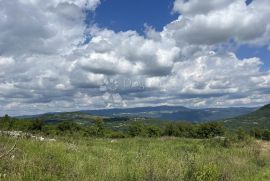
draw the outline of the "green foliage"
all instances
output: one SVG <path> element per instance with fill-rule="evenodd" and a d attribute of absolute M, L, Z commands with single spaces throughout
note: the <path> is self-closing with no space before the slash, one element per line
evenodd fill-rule
<path fill-rule="evenodd" d="M 185 122 L 163 122 L 159 123 L 140 120 L 141 121 L 134 121 L 130 122 L 125 119 L 119 119 L 122 121 L 128 121 L 122 124 L 126 127 L 113 127 L 114 123 L 117 122 L 117 118 L 109 119 L 104 119 L 111 122 L 109 124 L 104 122 L 104 120 L 100 117 L 90 117 L 95 119 L 86 125 L 81 122 L 75 121 L 64 121 L 56 123 L 45 123 L 43 119 L 28 121 L 30 120 L 20 120 L 6 115 L 0 119 L 0 124 L 1 130 L 10 130 L 29 131 L 40 134 L 49 135 L 67 135 L 91 137 L 102 137 L 117 138 L 134 137 L 138 136 L 143 137 L 153 137 L 168 136 L 188 138 L 193 138 L 206 139 L 224 136 L 225 132 L 228 132 L 221 123 L 215 122 L 210 122 L 197 124 Z M 240 141 L 250 142 L 251 136 L 257 139 L 266 140 L 270 140 L 270 130 L 268 129 L 253 128 L 247 134 L 247 130 L 243 129 L 239 129 L 225 136 L 225 142 L 223 139 L 220 143 L 225 147 L 229 147 L 233 143 Z M 236 136 L 232 139 L 231 134 Z M 72 116 L 71 112 L 69 115 Z"/>
<path fill-rule="evenodd" d="M 264 130 L 262 133 L 262 139 L 265 140 L 270 141 L 270 130 Z"/>
<path fill-rule="evenodd" d="M 258 128 L 254 128 L 250 130 L 250 136 L 251 136 L 257 139 L 263 140 L 270 141 L 270 129 L 262 129 Z"/>
<path fill-rule="evenodd" d="M 252 128 L 250 131 L 250 136 L 252 136 L 258 139 L 262 139 L 262 138 L 263 134 L 262 136 L 263 132 L 261 129 L 257 128 Z"/>
<path fill-rule="evenodd" d="M 131 124 L 128 129 L 128 134 L 133 137 L 140 136 L 146 136 L 146 132 L 145 125 L 139 122 L 135 122 Z"/>
<path fill-rule="evenodd" d="M 7 115 L 3 115 L 5 116 L 1 118 L 1 125 L 2 129 L 7 130 L 11 130 L 14 125 L 14 121 L 13 120 L 10 116 L 6 114 Z"/>
<path fill-rule="evenodd" d="M 102 136 L 100 137 L 104 136 L 104 132 L 105 128 L 104 127 L 104 123 L 102 119 L 100 118 L 98 118 L 95 123 L 95 125 L 97 132 L 97 136 Z"/>
<path fill-rule="evenodd" d="M 107 138 L 111 138 L 118 139 L 125 138 L 128 136 L 122 132 L 118 131 L 106 130 L 108 131 L 106 131 L 104 136 Z"/>
<path fill-rule="evenodd" d="M 45 124 L 44 121 L 40 120 L 36 120 L 32 122 L 28 129 L 30 131 L 42 131 L 42 127 L 43 128 Z"/>
<path fill-rule="evenodd" d="M 164 130 L 164 135 L 169 136 L 181 137 L 185 137 L 189 138 L 196 137 L 197 133 L 196 132 L 196 126 L 195 124 L 182 122 L 178 123 L 172 123 L 172 122 L 167 124 Z"/>
<path fill-rule="evenodd" d="M 243 141 L 247 140 L 249 136 L 245 130 L 241 128 L 239 128 L 239 130 L 238 128 L 236 132 L 237 138 L 238 140 Z"/>
<path fill-rule="evenodd" d="M 211 138 L 216 136 L 220 136 L 224 135 L 225 131 L 225 130 L 222 124 L 213 122 L 209 123 L 205 123 L 197 125 L 198 124 L 184 123 L 171 123 L 167 124 L 164 130 L 164 135 L 167 136 L 183 137 L 190 138 Z"/>
<path fill-rule="evenodd" d="M 162 132 L 161 128 L 157 126 L 147 126 L 146 129 L 146 133 L 148 137 L 157 137 L 161 136 Z"/>
<path fill-rule="evenodd" d="M 216 136 L 220 136 L 224 135 L 225 131 L 225 130 L 222 124 L 214 122 L 209 122 L 211 123 L 207 123 L 199 125 L 197 132 L 197 136 L 200 138 L 212 138 Z"/>
<path fill-rule="evenodd" d="M 196 164 L 192 164 L 188 169 L 188 170 L 184 178 L 185 181 L 215 181 L 220 180 L 220 175 L 217 166 L 213 164 L 209 164 L 197 166 Z"/>
<path fill-rule="evenodd" d="M 176 136 L 177 129 L 176 131 L 175 127 L 173 123 L 168 123 L 165 128 L 164 133 L 164 135 L 169 136 Z"/>
<path fill-rule="evenodd" d="M 232 129 L 236 129 L 240 127 L 244 128 L 245 130 L 249 130 L 252 128 L 259 128 L 261 129 L 270 128 L 270 104 L 268 104 L 257 110 L 256 111 L 243 116 L 238 117 L 224 120 L 224 123 L 226 127 Z"/>
<path fill-rule="evenodd" d="M 64 121 L 66 122 L 62 122 L 58 124 L 56 128 L 57 128 L 58 131 L 63 132 L 67 132 L 72 133 L 77 132 L 81 130 L 81 127 L 77 124 L 71 121 Z"/>
<path fill-rule="evenodd" d="M 105 130 L 104 123 L 102 119 L 98 119 L 96 120 L 94 125 L 87 128 L 86 129 L 86 133 L 85 131 L 84 135 L 96 137 L 104 137 L 105 135 Z"/>
<path fill-rule="evenodd" d="M 4 114 L 4 118 L 3 116 L 2 121 L 7 122 L 9 122 L 11 120 L 10 116 L 6 114 L 5 116 Z"/>
<path fill-rule="evenodd" d="M 173 138 L 145 138 L 107 139 L 64 137 L 67 139 L 60 137 L 54 142 L 42 141 L 44 142 L 28 139 L 18 139 L 16 148 L 13 153 L 0 161 L 0 180 L 25 180 L 29 181 L 36 180 L 106 180 L 115 181 L 138 180 L 165 180 L 172 181 L 176 180 L 201 181 L 209 181 L 213 180 L 217 181 L 246 180 L 269 180 L 270 172 L 270 154 L 269 150 L 254 150 L 254 148 L 260 148 L 260 145 L 254 147 L 252 144 L 239 147 L 238 145 L 232 145 L 231 149 L 220 147 L 210 147 L 211 143 L 209 139 L 201 140 L 195 139 Z M 11 148 L 16 139 L 4 137 L 0 137 L 1 148 L 7 150 Z M 204 143 L 209 141 L 209 145 Z"/>

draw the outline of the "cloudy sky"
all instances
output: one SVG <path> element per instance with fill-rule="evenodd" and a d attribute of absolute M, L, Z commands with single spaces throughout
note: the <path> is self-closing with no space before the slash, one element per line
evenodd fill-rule
<path fill-rule="evenodd" d="M 129 107 L 155 105 L 179 105 L 193 107 L 261 106 L 270 102 L 270 13 L 269 0 L 168 0 L 26 0 L 0 0 L 0 114 L 8 113 L 12 115 L 33 114 L 56 111 L 65 111 L 119 107 Z"/>

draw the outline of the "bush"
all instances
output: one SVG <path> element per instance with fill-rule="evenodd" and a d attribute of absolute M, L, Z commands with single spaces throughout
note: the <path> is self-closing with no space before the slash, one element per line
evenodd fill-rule
<path fill-rule="evenodd" d="M 161 134 L 162 133 L 161 128 L 160 128 L 156 126 L 149 126 L 146 128 L 147 136 L 150 137 L 159 137 Z"/>
<path fill-rule="evenodd" d="M 62 132 L 67 132 L 71 133 L 80 131 L 81 129 L 81 127 L 76 123 L 69 121 L 64 121 L 66 122 L 62 122 L 57 125 L 57 129 Z"/>
<path fill-rule="evenodd" d="M 14 122 L 10 116 L 6 114 L 5 116 L 1 118 L 1 125 L 2 129 L 12 130 L 11 129 L 13 128 L 14 124 Z"/>
<path fill-rule="evenodd" d="M 31 125 L 30 124 L 28 130 L 31 131 L 41 131 L 44 125 L 45 125 L 44 121 L 40 120 L 36 120 L 32 122 Z"/>
<path fill-rule="evenodd" d="M 177 132 L 176 134 L 177 130 L 175 128 L 174 124 L 172 123 L 168 123 L 170 124 L 167 124 L 164 131 L 164 135 L 167 136 L 176 136 Z"/>
<path fill-rule="evenodd" d="M 94 128 L 96 131 L 96 136 L 103 137 L 104 135 L 104 133 L 105 129 L 103 120 L 100 118 L 98 119 L 97 119 L 94 126 L 96 128 Z"/>
<path fill-rule="evenodd" d="M 236 132 L 237 138 L 238 140 L 243 141 L 247 140 L 248 138 L 248 134 L 245 132 L 246 131 L 241 128 L 239 128 Z"/>
<path fill-rule="evenodd" d="M 270 141 L 270 130 L 266 130 L 264 131 L 263 131 L 262 135 L 262 139 L 265 140 Z"/>
<path fill-rule="evenodd" d="M 252 130 L 251 128 L 250 135 L 256 138 L 257 139 L 262 139 L 262 137 L 263 131 L 261 129 L 257 128 L 253 128 Z"/>
<path fill-rule="evenodd" d="M 137 122 L 134 123 L 133 123 L 129 126 L 128 130 L 128 134 L 133 137 L 140 136 L 146 136 L 146 132 L 145 125 L 141 123 Z"/>
<path fill-rule="evenodd" d="M 127 136 L 123 133 L 119 131 L 109 131 L 105 133 L 105 136 L 108 138 L 116 138 L 114 139 L 126 138 Z"/>
<path fill-rule="evenodd" d="M 197 131 L 197 137 L 200 138 L 212 138 L 218 136 L 223 136 L 225 132 L 225 129 L 223 125 L 219 123 L 212 122 L 210 123 L 200 124 Z"/>
<path fill-rule="evenodd" d="M 97 119 L 95 123 L 95 125 L 91 126 L 86 129 L 86 131 L 85 135 L 89 136 L 100 137 L 104 137 L 105 135 L 105 129 L 104 124 L 102 119 Z"/>

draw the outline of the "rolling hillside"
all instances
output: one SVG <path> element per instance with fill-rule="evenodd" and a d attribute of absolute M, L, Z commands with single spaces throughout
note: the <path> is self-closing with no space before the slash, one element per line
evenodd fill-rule
<path fill-rule="evenodd" d="M 180 106 L 158 106 L 156 107 L 143 107 L 120 109 L 114 109 L 92 110 L 86 110 L 74 112 L 52 113 L 48 113 L 40 115 L 24 116 L 17 118 L 24 119 L 34 119 L 38 118 L 48 123 L 51 123 L 65 121 L 75 121 L 82 124 L 87 124 L 92 122 L 98 117 L 102 117 L 108 122 L 122 122 L 124 121 L 138 119 L 146 121 L 152 120 L 175 121 L 203 122 L 204 121 L 213 121 L 231 118 L 247 114 L 257 109 L 255 108 L 240 108 L 242 107 L 234 108 L 215 108 L 197 109 L 193 109 Z"/>
<path fill-rule="evenodd" d="M 247 114 L 257 109 L 255 108 L 240 108 L 242 107 L 234 108 L 217 108 L 195 109 L 188 108 L 181 106 L 158 106 L 156 107 L 140 107 L 136 108 L 116 109 L 91 110 L 81 111 L 81 112 L 93 115 L 113 117 L 144 118 L 150 118 L 163 120 L 176 121 L 188 121 L 192 122 L 211 121 L 219 120 L 224 119 L 231 118 Z"/>
<path fill-rule="evenodd" d="M 265 129 L 270 128 L 270 104 L 268 104 L 257 110 L 253 112 L 246 115 L 230 119 L 224 120 L 225 127 L 226 126 L 230 128 L 236 128 L 240 127 L 248 129 L 254 127 L 261 128 Z"/>
<path fill-rule="evenodd" d="M 75 122 L 81 125 L 91 126 L 91 125 L 95 124 L 96 120 L 101 118 L 104 122 L 104 126 L 108 128 L 118 130 L 125 129 L 133 122 L 142 122 L 147 125 L 147 124 L 156 125 L 161 125 L 165 123 L 164 121 L 156 119 L 149 118 L 145 118 L 139 117 L 141 118 L 121 117 L 112 117 L 95 115 L 91 115 L 87 113 L 83 112 L 64 112 L 62 113 L 48 113 L 40 115 L 29 116 L 17 117 L 21 120 L 41 120 L 45 122 L 47 124 L 55 124 L 57 123 L 70 121 Z"/>

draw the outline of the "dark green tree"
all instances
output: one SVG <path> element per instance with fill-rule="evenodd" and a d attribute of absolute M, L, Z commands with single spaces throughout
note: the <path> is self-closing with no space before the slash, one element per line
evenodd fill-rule
<path fill-rule="evenodd" d="M 159 137 L 160 136 L 162 132 L 160 127 L 154 126 L 149 126 L 146 128 L 147 136 L 150 137 Z"/>
<path fill-rule="evenodd" d="M 265 140 L 270 141 L 270 130 L 265 130 L 262 134 L 262 139 Z"/>
<path fill-rule="evenodd" d="M 43 120 L 36 120 L 34 121 L 33 121 L 31 125 L 30 125 L 28 129 L 31 131 L 41 131 L 45 124 Z"/>
<path fill-rule="evenodd" d="M 143 123 L 137 122 L 135 122 L 131 124 L 128 129 L 128 134 L 133 137 L 138 136 L 145 136 L 146 134 L 145 125 L 141 124 Z"/>
<path fill-rule="evenodd" d="M 243 141 L 247 140 L 248 136 L 248 135 L 245 131 L 244 129 L 240 128 L 239 129 L 238 128 L 236 132 L 237 138 L 238 140 Z"/>
<path fill-rule="evenodd" d="M 104 133 L 105 129 L 103 119 L 99 118 L 97 119 L 96 120 L 95 125 L 97 132 L 97 136 L 102 136 L 100 137 L 104 136 Z"/>

